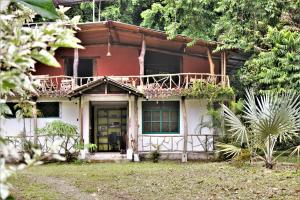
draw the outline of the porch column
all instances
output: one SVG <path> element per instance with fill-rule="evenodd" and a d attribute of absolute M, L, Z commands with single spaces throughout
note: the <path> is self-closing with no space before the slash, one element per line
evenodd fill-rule
<path fill-rule="evenodd" d="M 140 76 L 143 76 L 144 74 L 144 60 L 146 49 L 146 44 L 145 37 L 143 34 L 142 42 L 142 46 L 140 54 L 138 58 L 139 62 L 140 70 Z M 141 78 L 140 78 L 140 84 L 142 87 L 143 83 L 143 79 Z"/>
<path fill-rule="evenodd" d="M 74 49 L 74 53 L 73 68 L 73 76 L 72 85 L 72 89 L 74 89 L 76 84 L 78 83 L 76 83 L 76 79 L 78 76 L 78 71 L 79 55 L 78 48 L 76 48 Z"/>
<path fill-rule="evenodd" d="M 134 96 L 134 136 L 135 140 L 134 151 L 135 154 L 138 154 L 138 132 L 139 128 L 138 123 L 138 97 L 136 96 Z"/>
<path fill-rule="evenodd" d="M 209 47 L 207 47 L 207 54 L 210 67 L 210 73 L 211 75 L 215 75 L 215 67 L 212 56 L 211 49 L 210 51 Z"/>
<path fill-rule="evenodd" d="M 226 58 L 227 60 L 226 56 L 226 52 L 225 51 L 221 53 L 221 72 L 222 78 L 221 77 L 222 82 L 223 87 L 224 86 L 226 85 L 226 80 L 227 82 L 226 77 Z"/>
<path fill-rule="evenodd" d="M 128 136 L 128 140 L 127 155 L 127 159 L 132 160 L 133 158 L 133 154 L 137 154 L 138 152 L 138 112 L 137 97 L 132 95 L 129 95 L 129 117 Z"/>
<path fill-rule="evenodd" d="M 33 129 L 34 133 L 34 145 L 37 145 L 38 143 L 38 137 L 37 128 L 38 130 L 37 125 L 37 109 L 36 102 L 34 102 L 33 109 L 33 127 L 34 131 Z"/>
<path fill-rule="evenodd" d="M 83 117 L 82 101 L 82 98 L 83 97 L 79 96 L 79 128 L 80 140 L 80 144 L 83 144 L 83 119 L 82 115 Z"/>
<path fill-rule="evenodd" d="M 181 104 L 183 116 L 184 132 L 184 143 L 182 157 L 182 162 L 187 162 L 187 150 L 188 134 L 188 126 L 187 117 L 186 104 L 186 100 L 184 96 L 182 96 L 181 100 Z"/>

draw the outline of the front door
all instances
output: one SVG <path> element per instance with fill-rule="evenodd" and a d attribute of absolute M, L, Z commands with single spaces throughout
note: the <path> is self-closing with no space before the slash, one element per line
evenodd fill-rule
<path fill-rule="evenodd" d="M 125 153 L 126 152 L 127 120 L 127 108 L 97 108 L 96 106 L 94 118 L 95 122 L 95 126 L 94 131 L 95 129 L 94 139 L 97 146 L 97 151 L 109 151 Z"/>

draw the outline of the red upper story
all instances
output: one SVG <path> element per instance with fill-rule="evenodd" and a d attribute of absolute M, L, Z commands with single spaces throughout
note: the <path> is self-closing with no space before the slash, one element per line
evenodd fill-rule
<path fill-rule="evenodd" d="M 109 21 L 107 22 L 91 23 L 79 24 L 81 30 L 77 33 L 77 37 L 81 40 L 82 44 L 86 49 L 79 49 L 79 61 L 77 77 L 98 76 L 133 76 L 142 75 L 140 70 L 141 66 L 138 59 L 141 52 L 143 39 L 145 42 L 144 70 L 144 75 L 157 74 L 195 73 L 210 73 L 210 65 L 207 52 L 207 48 L 213 48 L 214 44 L 209 43 L 205 41 L 198 41 L 193 47 L 187 47 L 187 43 L 191 41 L 190 39 L 182 36 L 178 36 L 172 40 L 168 40 L 165 33 L 122 23 Z M 61 65 L 60 69 L 37 64 L 35 75 L 47 75 L 51 76 L 66 75 L 73 76 L 73 67 L 74 49 L 59 49 L 55 56 Z M 221 54 L 212 55 L 216 75 L 221 73 Z"/>

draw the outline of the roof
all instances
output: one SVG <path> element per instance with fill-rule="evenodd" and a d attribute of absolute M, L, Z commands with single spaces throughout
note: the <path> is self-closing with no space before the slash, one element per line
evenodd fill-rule
<path fill-rule="evenodd" d="M 198 56 L 200 57 L 207 56 L 207 51 L 206 47 L 210 47 L 212 48 L 216 47 L 218 43 L 214 42 L 207 41 L 202 39 L 197 40 L 193 46 L 187 46 L 187 44 L 193 41 L 191 38 L 182 35 L 178 35 L 172 39 L 168 38 L 168 36 L 165 32 L 156 30 L 134 25 L 113 21 L 103 21 L 101 22 L 95 22 L 79 23 L 78 26 L 82 29 L 77 33 L 77 37 L 82 40 L 82 45 L 86 46 L 88 45 L 103 44 L 107 44 L 109 40 L 112 45 L 123 45 L 128 47 L 132 47 L 141 48 L 142 42 L 144 38 L 146 42 L 146 48 L 149 50 L 154 49 L 164 51 L 168 51 L 176 54 L 185 54 L 193 56 Z"/>
<path fill-rule="evenodd" d="M 138 96 L 142 96 L 144 95 L 135 88 L 124 84 L 118 81 L 112 79 L 108 77 L 104 77 L 99 79 L 98 79 L 83 85 L 75 89 L 68 93 L 68 96 L 71 97 L 75 97 L 80 96 L 89 90 L 101 85 L 106 84 L 112 85 L 119 88 L 120 89 L 126 91 L 131 94 Z"/>

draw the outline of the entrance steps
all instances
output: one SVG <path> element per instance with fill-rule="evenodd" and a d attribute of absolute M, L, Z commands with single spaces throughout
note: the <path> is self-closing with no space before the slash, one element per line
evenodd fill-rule
<path fill-rule="evenodd" d="M 99 152 L 95 153 L 90 153 L 86 155 L 86 160 L 90 161 L 91 162 L 125 162 L 130 161 L 127 158 L 126 154 L 121 154 L 118 152 Z"/>

